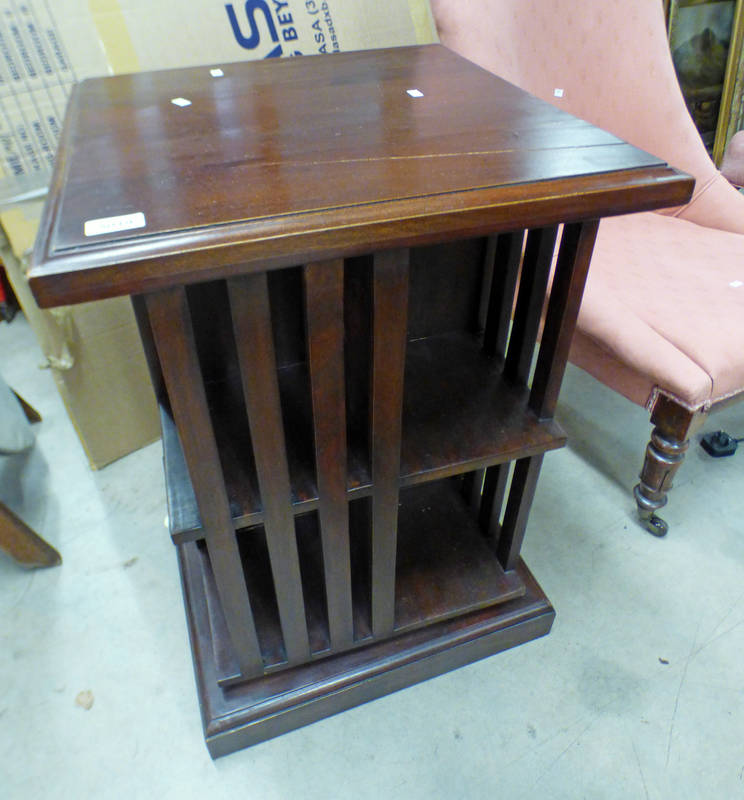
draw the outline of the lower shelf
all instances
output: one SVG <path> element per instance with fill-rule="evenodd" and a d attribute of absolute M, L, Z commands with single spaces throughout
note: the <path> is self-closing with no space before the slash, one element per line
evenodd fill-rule
<path fill-rule="evenodd" d="M 203 560 L 195 543 L 184 543 L 177 548 L 198 693 L 207 747 L 212 757 L 218 757 L 273 737 L 548 633 L 555 615 L 549 602 L 525 565 L 520 561 L 516 572 L 526 592 L 519 598 L 408 632 L 386 640 L 224 688 L 219 686 L 212 642 L 207 599 L 204 589 Z"/>
<path fill-rule="evenodd" d="M 489 606 L 505 603 L 524 594 L 526 586 L 515 571 L 504 571 L 480 529 L 475 515 L 464 499 L 457 480 L 447 479 L 402 490 L 399 505 L 395 585 L 395 636 Z M 243 568 L 266 672 L 286 668 L 286 659 L 263 525 L 239 532 L 238 540 Z M 316 513 L 295 517 L 307 625 L 313 659 L 322 659 L 331 655 L 325 600 L 322 550 Z M 350 504 L 351 560 L 355 647 L 368 645 L 372 639 L 370 613 L 371 603 L 369 544 L 371 534 L 368 500 L 363 498 Z M 223 687 L 240 680 L 238 661 L 233 652 L 206 550 L 200 544 L 195 558 L 200 559 L 217 680 Z"/>

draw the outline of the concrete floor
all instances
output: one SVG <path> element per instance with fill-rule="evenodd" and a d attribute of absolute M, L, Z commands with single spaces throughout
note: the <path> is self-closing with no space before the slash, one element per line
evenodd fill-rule
<path fill-rule="evenodd" d="M 680 474 L 666 516 L 672 528 L 666 540 L 655 539 L 636 526 L 630 494 L 649 429 L 647 414 L 571 367 L 558 414 L 570 435 L 570 447 L 546 457 L 523 554 L 558 611 L 550 636 L 214 762 L 203 744 L 174 550 L 164 527 L 165 504 L 158 443 L 95 473 L 90 471 L 48 372 L 37 369 L 42 357 L 24 319 L 0 325 L 0 372 L 43 413 L 32 452 L 0 461 L 0 496 L 63 553 L 63 567 L 27 573 L 0 554 L 0 798 L 19 798 L 461 798 L 732 798 L 744 795 L 744 453 L 714 462 L 695 443 Z M 744 436 L 744 403 L 714 416 L 706 427 Z M 91 691 L 94 705 L 87 711 L 75 703 L 79 692 Z"/>

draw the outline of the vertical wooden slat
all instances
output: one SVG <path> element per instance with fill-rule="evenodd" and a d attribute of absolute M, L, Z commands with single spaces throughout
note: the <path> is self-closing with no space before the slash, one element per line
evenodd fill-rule
<path fill-rule="evenodd" d="M 553 417 L 575 328 L 598 227 L 598 220 L 585 222 L 565 225 L 563 233 L 547 311 L 544 330 L 530 396 L 529 405 L 540 418 Z"/>
<path fill-rule="evenodd" d="M 157 401 L 161 404 L 167 404 L 167 394 L 165 390 L 164 381 L 158 357 L 147 309 L 145 295 L 135 295 L 131 297 L 131 301 L 151 380 Z"/>
<path fill-rule="evenodd" d="M 486 469 L 478 469 L 465 474 L 463 477 L 462 490 L 462 495 L 468 504 L 477 512 L 481 505 L 481 496 Z"/>
<path fill-rule="evenodd" d="M 509 463 L 504 463 L 488 468 L 484 481 L 479 514 L 479 524 L 484 533 L 495 539 L 499 533 L 501 512 L 509 473 Z"/>
<path fill-rule="evenodd" d="M 501 358 L 505 355 L 524 239 L 524 230 L 488 237 L 484 268 L 484 277 L 479 318 L 483 332 L 483 350 L 487 355 Z M 478 516 L 481 527 L 485 534 L 491 533 L 491 517 L 496 499 L 494 477 L 502 473 L 499 465 L 487 469 L 482 469 L 466 474 L 464 484 L 465 496 Z M 503 502 L 503 495 L 497 502 Z"/>
<path fill-rule="evenodd" d="M 177 287 L 148 295 L 146 301 L 150 324 L 173 414 L 175 419 L 204 528 L 206 544 L 227 626 L 242 675 L 247 677 L 263 674 L 263 664 L 231 516 L 216 443 L 210 417 L 184 287 Z"/>
<path fill-rule="evenodd" d="M 266 537 L 286 654 L 289 665 L 309 660 L 310 651 L 291 498 L 291 492 L 281 411 L 266 273 L 259 273 L 228 280 L 228 292 L 258 481 L 263 508 Z"/>
<path fill-rule="evenodd" d="M 406 342 L 409 251 L 404 250 L 375 253 L 373 270 L 373 328 L 371 423 L 371 465 L 373 489 L 372 506 L 372 625 L 374 637 L 390 636 L 394 627 L 395 581 L 402 408 Z"/>
<path fill-rule="evenodd" d="M 479 300 L 476 330 L 481 331 L 486 329 L 490 299 L 490 292 L 492 284 L 494 268 L 494 262 L 498 237 L 494 235 L 487 237 L 484 258 L 482 266 L 481 288 Z"/>
<path fill-rule="evenodd" d="M 331 649 L 341 649 L 353 643 L 353 623 L 350 567 L 349 518 L 347 495 L 347 453 L 344 362 L 344 260 L 313 263 L 305 267 L 307 342 L 312 398 L 319 513 Z"/>
<path fill-rule="evenodd" d="M 517 563 L 524 536 L 529 513 L 534 496 L 536 485 L 543 459 L 543 454 L 536 456 L 520 459 L 516 462 L 503 523 L 498 539 L 496 548 L 497 558 L 505 570 L 515 569 Z"/>
<path fill-rule="evenodd" d="M 499 235 L 495 246 L 493 272 L 490 288 L 483 347 L 488 355 L 501 357 L 505 356 L 515 292 L 518 278 L 524 239 L 524 230 Z"/>
<path fill-rule="evenodd" d="M 518 296 L 503 374 L 514 382 L 527 383 L 543 307 L 557 231 L 556 227 L 529 230 L 523 261 Z"/>

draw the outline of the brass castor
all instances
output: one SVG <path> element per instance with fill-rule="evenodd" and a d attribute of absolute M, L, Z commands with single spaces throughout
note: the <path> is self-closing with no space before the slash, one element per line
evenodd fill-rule
<path fill-rule="evenodd" d="M 660 538 L 666 536 L 668 529 L 668 524 L 662 519 L 652 512 L 647 516 L 639 510 L 639 518 L 641 523 L 647 531 L 656 537 Z"/>
<path fill-rule="evenodd" d="M 653 535 L 660 538 L 665 536 L 668 531 L 668 525 L 664 520 L 657 516 L 655 512 L 666 504 L 667 497 L 650 499 L 644 495 L 641 483 L 634 487 L 633 491 L 637 506 L 639 519 L 644 528 Z"/>

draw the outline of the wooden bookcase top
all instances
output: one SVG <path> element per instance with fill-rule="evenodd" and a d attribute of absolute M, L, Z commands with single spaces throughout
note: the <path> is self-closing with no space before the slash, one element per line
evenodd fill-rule
<path fill-rule="evenodd" d="M 385 248 L 431 243 L 447 238 L 609 215 L 686 202 L 693 181 L 647 153 L 518 89 L 441 46 L 429 45 L 297 59 L 236 63 L 85 80 L 72 93 L 55 172 L 34 253 L 30 282 L 40 304 L 47 306 L 152 290 L 162 287 Z"/>

